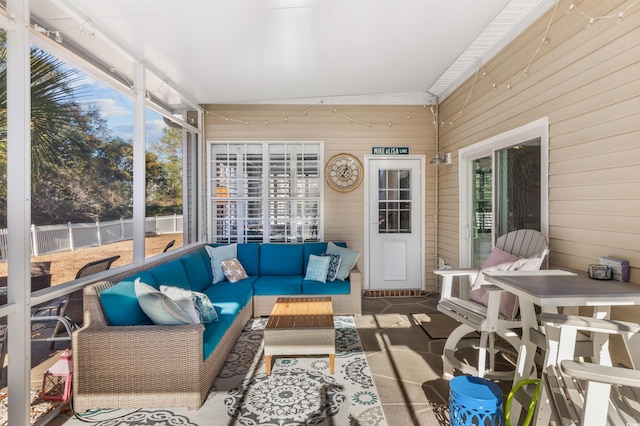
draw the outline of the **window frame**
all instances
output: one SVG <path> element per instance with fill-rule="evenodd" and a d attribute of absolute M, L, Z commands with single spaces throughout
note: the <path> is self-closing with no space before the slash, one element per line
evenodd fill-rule
<path fill-rule="evenodd" d="M 519 127 L 504 132 L 466 147 L 459 150 L 459 253 L 460 267 L 472 267 L 471 239 L 472 219 L 470 206 L 472 189 L 470 184 L 472 172 L 472 160 L 484 156 L 491 156 L 493 167 L 495 171 L 496 151 L 535 139 L 540 139 L 540 154 L 541 158 L 540 183 L 541 192 L 540 211 L 541 233 L 548 237 L 548 169 L 549 123 L 548 117 L 544 117 Z M 492 193 L 492 209 L 494 213 L 492 219 L 492 241 L 495 241 L 496 218 L 495 213 L 499 207 L 495 205 L 495 193 Z M 492 187 L 495 192 L 496 184 L 493 180 Z"/>

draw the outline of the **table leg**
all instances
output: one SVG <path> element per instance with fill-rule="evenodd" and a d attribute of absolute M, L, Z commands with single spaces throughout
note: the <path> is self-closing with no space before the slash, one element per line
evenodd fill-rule
<path fill-rule="evenodd" d="M 519 301 L 522 326 L 522 338 L 518 352 L 518 357 L 513 382 L 514 388 L 520 381 L 536 377 L 531 377 L 535 364 L 534 359 L 537 348 L 536 344 L 531 341 L 531 328 L 538 329 L 537 319 L 533 303 L 521 298 Z M 510 417 L 511 424 L 517 425 L 523 409 L 522 405 L 514 398 L 512 402 Z"/>
<path fill-rule="evenodd" d="M 330 368 L 330 374 L 334 374 L 335 368 L 335 354 L 329 354 Z"/>
<path fill-rule="evenodd" d="M 271 356 L 269 355 L 265 355 L 265 360 L 266 374 L 268 377 L 271 373 Z"/>

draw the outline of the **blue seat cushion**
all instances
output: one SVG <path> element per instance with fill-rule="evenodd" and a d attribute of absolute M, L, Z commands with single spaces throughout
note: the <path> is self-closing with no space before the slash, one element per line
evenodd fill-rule
<path fill-rule="evenodd" d="M 156 288 L 159 288 L 160 285 L 175 286 L 190 290 L 191 291 L 190 282 L 182 262 L 179 259 L 175 259 L 155 267 L 149 270 L 153 276 L 157 284 Z"/>
<path fill-rule="evenodd" d="M 304 279 L 302 285 L 302 294 L 350 294 L 350 282 L 348 281 L 336 280 L 332 282 L 328 282 L 324 283 L 317 281 Z"/>
<path fill-rule="evenodd" d="M 203 359 L 207 359 L 214 350 L 224 335 L 239 313 L 240 309 L 239 304 L 235 302 L 217 303 L 214 302 L 214 304 L 219 320 L 215 322 L 204 324 L 203 343 Z"/>
<path fill-rule="evenodd" d="M 208 287 L 204 292 L 215 305 L 218 302 L 226 302 L 231 301 L 239 303 L 241 308 L 247 305 L 251 300 L 253 293 L 253 283 L 260 277 L 256 276 L 249 277 L 235 283 L 231 283 L 227 281 L 217 283 Z"/>
<path fill-rule="evenodd" d="M 261 276 L 254 284 L 254 295 L 297 295 L 301 294 L 303 276 Z"/>
<path fill-rule="evenodd" d="M 190 288 L 192 291 L 202 292 L 212 284 L 212 273 L 209 258 L 203 247 L 202 249 L 185 255 L 179 258 L 179 259 L 182 264 L 187 276 Z M 206 257 L 206 262 L 202 255 L 203 252 Z"/>
<path fill-rule="evenodd" d="M 214 350 L 217 345 L 223 336 L 229 325 L 223 324 L 221 320 L 205 324 L 204 323 L 203 342 L 203 359 L 206 360 Z"/>
<path fill-rule="evenodd" d="M 237 245 L 237 257 L 240 262 L 248 275 L 260 275 L 260 243 L 241 243 Z"/>
<path fill-rule="evenodd" d="M 304 269 L 306 272 L 308 264 L 309 258 L 311 254 L 319 256 L 325 253 L 327 248 L 328 242 L 305 242 L 304 245 Z M 346 247 L 346 242 L 335 242 L 336 245 L 342 247 Z"/>
<path fill-rule="evenodd" d="M 297 276 L 304 275 L 303 260 L 304 248 L 304 244 L 284 244 L 273 243 L 269 244 L 262 244 L 260 254 L 260 276 Z"/>
<path fill-rule="evenodd" d="M 142 271 L 115 284 L 100 293 L 100 300 L 102 308 L 109 325 L 118 326 L 141 325 L 149 325 L 154 323 L 144 312 L 140 306 L 135 291 L 134 282 L 138 277 L 143 282 L 158 289 L 153 277 L 148 271 Z"/>

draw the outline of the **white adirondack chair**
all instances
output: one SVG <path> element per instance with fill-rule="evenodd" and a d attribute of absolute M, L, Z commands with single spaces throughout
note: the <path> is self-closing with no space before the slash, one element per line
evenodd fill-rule
<path fill-rule="evenodd" d="M 545 327 L 548 348 L 543 375 L 543 383 L 535 417 L 537 425 L 548 425 L 551 418 L 558 425 L 631 425 L 640 423 L 640 324 L 596 318 L 542 313 L 540 317 Z M 619 335 L 626 346 L 631 368 L 615 367 L 589 362 L 575 360 L 577 336 L 585 332 L 592 334 Z"/>
<path fill-rule="evenodd" d="M 496 371 L 495 356 L 500 351 L 510 352 L 515 355 L 519 346 L 520 338 L 514 330 L 522 326 L 518 318 L 508 318 L 500 312 L 501 289 L 491 285 L 483 285 L 482 289 L 488 292 L 488 300 L 486 306 L 469 298 L 472 286 L 481 270 L 475 269 L 438 269 L 433 272 L 443 277 L 441 296 L 436 309 L 461 323 L 446 340 L 443 353 L 443 377 L 452 378 L 455 370 L 476 376 L 505 380 L 513 377 L 514 371 Z M 508 233 L 498 238 L 495 247 L 507 253 L 521 258 L 530 259 L 527 266 L 528 270 L 540 269 L 549 251 L 547 240 L 538 230 L 524 229 Z M 478 346 L 478 363 L 474 366 L 457 359 L 456 352 L 460 349 L 469 345 Z M 479 344 L 474 340 L 466 339 L 461 343 L 461 339 L 471 332 L 477 332 L 481 335 Z M 513 347 L 496 347 L 495 342 L 496 335 L 500 336 Z M 456 297 L 453 291 L 453 277 L 459 277 L 459 293 Z M 489 366 L 487 367 L 487 354 L 489 358 Z"/>

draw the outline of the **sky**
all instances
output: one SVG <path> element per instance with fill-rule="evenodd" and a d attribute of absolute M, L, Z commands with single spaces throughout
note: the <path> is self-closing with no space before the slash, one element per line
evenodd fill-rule
<path fill-rule="evenodd" d="M 133 100 L 117 91 L 86 75 L 78 84 L 83 85 L 87 93 L 82 96 L 79 102 L 86 104 L 91 104 L 95 105 L 99 108 L 101 115 L 107 122 L 114 135 L 121 138 L 126 141 L 131 141 L 133 138 Z M 147 143 L 158 140 L 162 136 L 162 131 L 166 126 L 162 116 L 154 111 L 146 109 L 146 139 Z"/>

